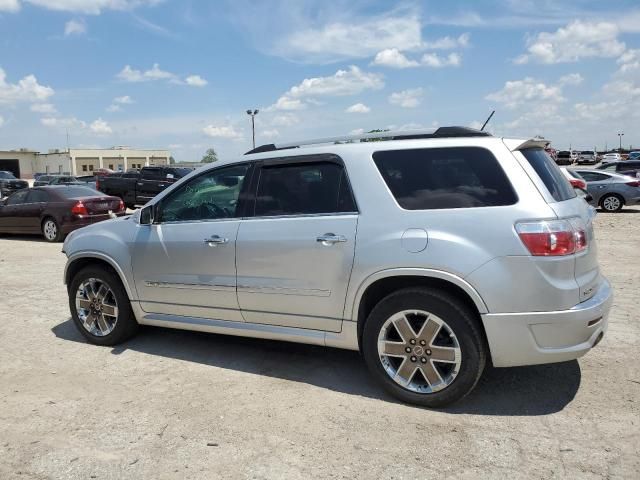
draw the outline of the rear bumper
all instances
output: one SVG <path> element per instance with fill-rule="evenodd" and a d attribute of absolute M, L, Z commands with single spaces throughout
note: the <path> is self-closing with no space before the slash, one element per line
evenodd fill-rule
<path fill-rule="evenodd" d="M 572 360 L 583 356 L 601 340 L 607 329 L 609 311 L 613 301 L 613 291 L 608 281 L 604 279 L 595 295 L 588 300 L 579 304 L 568 310 L 545 312 L 485 314 L 481 315 L 487 336 L 494 367 L 505 367 L 551 363 Z"/>

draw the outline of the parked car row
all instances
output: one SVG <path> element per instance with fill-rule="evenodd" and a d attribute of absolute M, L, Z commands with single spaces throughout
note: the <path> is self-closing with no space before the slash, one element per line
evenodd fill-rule
<path fill-rule="evenodd" d="M 631 206 L 640 204 L 640 179 L 633 176 L 595 169 L 567 168 L 562 167 L 563 172 L 578 194 L 594 206 L 599 207 L 608 212 L 620 212 L 625 205 Z"/>
<path fill-rule="evenodd" d="M 0 199 L 14 192 L 28 187 L 28 182 L 16 178 L 11 172 L 5 171 L 0 171 Z"/>

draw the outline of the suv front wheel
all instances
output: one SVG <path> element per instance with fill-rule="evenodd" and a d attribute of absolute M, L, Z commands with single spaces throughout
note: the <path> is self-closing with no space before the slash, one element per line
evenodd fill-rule
<path fill-rule="evenodd" d="M 392 395 L 406 402 L 436 408 L 450 404 L 464 397 L 474 388 L 482 373 L 486 362 L 486 347 L 475 317 L 463 303 L 448 293 L 434 289 L 412 288 L 397 291 L 384 298 L 374 307 L 365 324 L 362 340 L 363 355 L 370 371 Z"/>
<path fill-rule="evenodd" d="M 138 324 L 133 314 L 128 296 L 119 278 L 110 270 L 96 265 L 87 267 L 79 271 L 73 278 L 69 286 L 69 305 L 74 323 L 80 332 L 90 343 L 109 346 L 118 344 L 132 337 L 137 332 Z"/>

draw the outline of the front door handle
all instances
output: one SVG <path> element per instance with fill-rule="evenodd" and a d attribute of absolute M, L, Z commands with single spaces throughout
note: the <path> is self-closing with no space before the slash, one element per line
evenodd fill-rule
<path fill-rule="evenodd" d="M 209 239 L 204 239 L 204 243 L 205 243 L 211 246 L 214 246 L 228 243 L 228 238 L 221 237 L 217 235 L 212 235 Z"/>
<path fill-rule="evenodd" d="M 337 235 L 333 233 L 326 233 L 321 235 L 316 238 L 316 241 L 326 246 L 330 246 L 336 243 L 340 243 L 347 242 L 347 238 L 342 235 Z"/>

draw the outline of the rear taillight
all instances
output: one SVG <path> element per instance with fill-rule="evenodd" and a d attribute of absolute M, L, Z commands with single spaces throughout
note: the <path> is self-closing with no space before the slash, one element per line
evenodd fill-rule
<path fill-rule="evenodd" d="M 126 208 L 124 203 L 122 199 L 119 200 L 118 210 L 116 210 L 120 212 L 125 210 Z"/>
<path fill-rule="evenodd" d="M 520 223 L 516 224 L 516 230 L 520 238 L 530 252 L 534 256 L 559 256 L 570 255 L 581 251 L 587 248 L 587 241 L 586 228 L 582 220 L 576 218 L 569 220 L 558 220 Z"/>
<path fill-rule="evenodd" d="M 71 212 L 72 214 L 80 216 L 84 215 L 88 215 L 88 212 L 85 206 L 82 201 L 79 201 L 72 207 Z"/>
<path fill-rule="evenodd" d="M 633 181 L 629 182 L 626 182 L 626 185 L 634 187 L 640 187 L 640 181 Z"/>
<path fill-rule="evenodd" d="M 574 188 L 579 188 L 585 190 L 586 190 L 587 187 L 586 182 L 580 179 L 570 179 L 569 181 Z"/>

